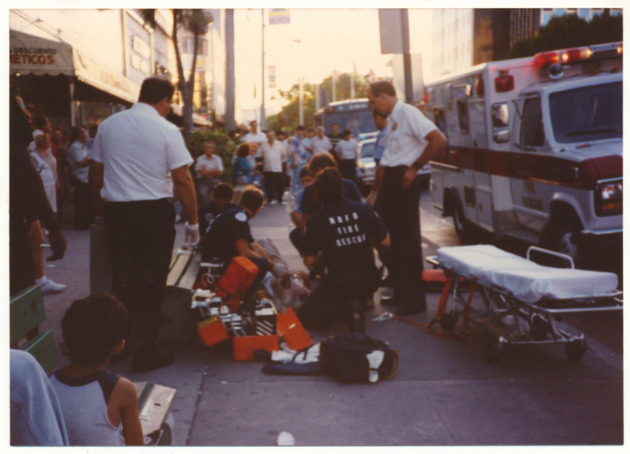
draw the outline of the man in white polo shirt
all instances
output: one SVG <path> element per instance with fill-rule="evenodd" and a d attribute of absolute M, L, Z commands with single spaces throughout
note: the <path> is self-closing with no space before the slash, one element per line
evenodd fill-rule
<path fill-rule="evenodd" d="M 267 132 L 267 141 L 261 145 L 260 151 L 262 156 L 263 164 L 264 185 L 265 185 L 267 200 L 270 204 L 275 204 L 276 200 L 281 205 L 284 191 L 284 177 L 282 164 L 286 157 L 286 152 L 283 144 L 276 140 L 274 131 Z"/>
<path fill-rule="evenodd" d="M 434 124 L 424 116 L 418 108 L 398 100 L 393 85 L 386 81 L 379 81 L 370 84 L 368 88 L 368 100 L 373 113 L 387 117 L 387 141 L 385 150 L 379 165 L 371 193 L 366 201 L 375 207 L 390 231 L 391 245 L 387 262 L 395 295 L 391 298 L 381 298 L 381 304 L 398 306 L 397 315 L 408 315 L 427 310 L 422 279 L 423 268 L 419 216 L 419 202 L 421 190 L 421 182 L 417 173 L 426 164 L 446 145 L 446 138 Z"/>
<path fill-rule="evenodd" d="M 170 81 L 161 77 L 149 77 L 143 82 L 138 102 L 128 110 L 112 115 L 102 122 L 91 150 L 90 187 L 97 215 L 101 212 L 112 266 L 112 291 L 128 308 L 131 320 L 135 320 L 135 334 L 133 350 L 132 372 L 142 372 L 168 365 L 173 361 L 172 355 L 159 351 L 156 346 L 163 297 L 175 236 L 175 210 L 170 200 L 175 192 L 187 216 L 186 241 L 188 245 L 195 245 L 199 239 L 195 190 L 189 167 L 193 160 L 177 127 L 164 118 L 169 112 L 174 89 Z"/>

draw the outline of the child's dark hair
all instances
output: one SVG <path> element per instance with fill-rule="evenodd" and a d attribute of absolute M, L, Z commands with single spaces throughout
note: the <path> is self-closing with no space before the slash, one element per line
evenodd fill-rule
<path fill-rule="evenodd" d="M 232 200 L 233 196 L 233 188 L 229 183 L 225 182 L 220 182 L 213 190 L 213 198 L 223 200 Z"/>
<path fill-rule="evenodd" d="M 299 178 L 303 178 L 307 176 L 313 176 L 308 167 L 309 166 L 303 166 L 300 170 L 298 176 Z"/>
<path fill-rule="evenodd" d="M 116 345 L 126 337 L 128 315 L 125 306 L 117 298 L 110 294 L 96 294 L 74 301 L 65 313 L 61 324 L 64 343 L 64 353 L 74 361 L 89 364 L 99 364 L 106 360 L 113 352 Z"/>

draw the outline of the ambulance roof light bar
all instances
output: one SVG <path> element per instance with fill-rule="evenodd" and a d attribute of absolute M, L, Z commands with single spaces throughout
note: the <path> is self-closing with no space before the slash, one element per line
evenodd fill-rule
<path fill-rule="evenodd" d="M 596 60 L 620 57 L 623 52 L 623 42 L 612 43 L 596 45 L 585 47 L 576 48 L 538 53 L 534 55 L 534 66 L 540 70 L 545 69 L 555 64 L 565 65 L 582 62 L 589 60 Z"/>

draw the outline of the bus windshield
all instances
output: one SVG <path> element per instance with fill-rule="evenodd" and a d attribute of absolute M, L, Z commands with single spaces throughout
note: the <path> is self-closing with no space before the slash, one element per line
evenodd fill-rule
<path fill-rule="evenodd" d="M 550 108 L 554 137 L 560 143 L 572 143 L 622 137 L 622 115 L 623 103 L 622 82 L 596 85 L 554 93 L 550 95 Z"/>
<path fill-rule="evenodd" d="M 352 130 L 352 137 L 358 137 L 362 134 L 376 133 L 377 130 L 373 122 L 371 111 L 367 102 L 358 102 L 354 103 L 346 103 L 335 106 L 330 106 L 317 115 L 318 123 L 325 127 L 326 133 L 330 133 L 333 123 L 338 123 L 340 132 L 346 129 Z"/>

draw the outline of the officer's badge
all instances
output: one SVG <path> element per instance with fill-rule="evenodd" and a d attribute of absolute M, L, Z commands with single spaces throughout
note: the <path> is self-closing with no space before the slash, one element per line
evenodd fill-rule
<path fill-rule="evenodd" d="M 392 125 L 392 130 L 394 131 L 396 130 L 398 125 L 397 122 L 394 122 L 393 127 Z"/>
<path fill-rule="evenodd" d="M 239 221 L 243 222 L 247 221 L 247 215 L 243 212 L 239 212 L 235 215 L 235 219 Z"/>

